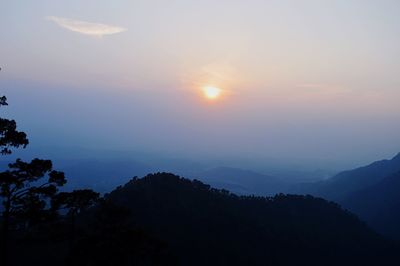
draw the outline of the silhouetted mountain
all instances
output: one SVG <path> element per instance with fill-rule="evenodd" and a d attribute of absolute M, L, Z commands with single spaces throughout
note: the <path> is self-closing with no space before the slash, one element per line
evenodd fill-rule
<path fill-rule="evenodd" d="M 240 195 L 248 195 L 271 196 L 286 191 L 289 185 L 281 179 L 274 177 L 257 173 L 253 171 L 227 167 L 217 167 L 196 174 L 196 178 L 218 189 L 226 189 Z"/>
<path fill-rule="evenodd" d="M 106 197 L 112 203 L 129 209 L 131 213 L 129 220 L 131 224 L 140 227 L 168 243 L 172 251 L 180 260 L 182 265 L 396 265 L 388 263 L 393 259 L 393 246 L 387 241 L 377 235 L 353 215 L 341 209 L 338 205 L 310 196 L 278 195 L 274 197 L 240 197 L 223 190 L 217 190 L 196 180 L 192 181 L 168 173 L 158 173 L 139 179 L 133 179 L 123 187 L 119 187 Z"/>
<path fill-rule="evenodd" d="M 369 187 L 380 182 L 386 177 L 399 171 L 400 171 L 400 153 L 390 160 L 384 160 L 375 162 L 367 166 L 361 167 L 353 170 L 341 172 L 328 180 L 310 184 L 304 184 L 294 192 L 305 194 L 309 194 L 340 202 L 347 198 L 350 194 Z"/>
<path fill-rule="evenodd" d="M 365 220 L 368 224 L 379 232 L 389 237 L 392 237 L 400 240 L 400 172 L 399 172 L 383 179 L 382 181 L 367 188 L 353 193 L 341 202 L 344 206 L 358 215 L 361 219 Z"/>

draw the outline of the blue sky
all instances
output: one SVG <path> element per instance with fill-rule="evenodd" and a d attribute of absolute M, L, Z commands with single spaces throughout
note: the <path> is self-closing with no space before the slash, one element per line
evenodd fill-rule
<path fill-rule="evenodd" d="M 261 161 L 267 157 L 293 158 L 297 157 L 358 162 L 389 157 L 400 151 L 400 104 L 399 72 L 400 66 L 400 24 L 399 17 L 400 5 L 398 1 L 210 1 L 4 1 L 1 11 L 0 48 L 0 90 L 9 97 L 11 105 L 5 113 L 19 120 L 20 126 L 30 134 L 32 142 L 38 145 L 70 144 L 111 149 L 137 149 L 164 152 L 195 158 L 216 156 L 243 157 Z M 203 86 L 216 86 L 223 92 L 220 98 L 212 102 L 204 98 L 202 91 Z"/>

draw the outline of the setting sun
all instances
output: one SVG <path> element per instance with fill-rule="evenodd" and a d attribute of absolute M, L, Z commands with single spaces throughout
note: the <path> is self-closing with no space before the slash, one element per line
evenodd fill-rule
<path fill-rule="evenodd" d="M 207 86 L 203 88 L 204 95 L 209 99 L 213 100 L 218 98 L 221 94 L 222 90 L 219 88 L 211 86 Z"/>

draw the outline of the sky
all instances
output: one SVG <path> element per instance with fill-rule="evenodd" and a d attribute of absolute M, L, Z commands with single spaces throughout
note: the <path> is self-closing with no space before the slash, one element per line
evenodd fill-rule
<path fill-rule="evenodd" d="M 10 106 L 1 113 L 17 120 L 20 128 L 28 133 L 32 144 L 39 146 L 72 146 L 110 150 L 138 150 L 196 159 L 203 158 L 222 158 L 254 160 L 260 163 L 271 158 L 294 161 L 323 161 L 353 165 L 394 156 L 400 149 L 400 46 L 400 1 L 345 0 L 329 1 L 306 0 L 290 1 L 223 0 L 181 1 L 107 1 L 3 0 L 0 12 L 0 93 L 8 96 Z M 211 100 L 203 95 L 203 89 L 208 86 L 219 88 L 220 96 Z"/>

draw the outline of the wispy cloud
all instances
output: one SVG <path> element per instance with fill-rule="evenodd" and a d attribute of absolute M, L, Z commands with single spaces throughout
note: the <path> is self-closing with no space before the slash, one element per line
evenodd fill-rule
<path fill-rule="evenodd" d="M 49 16 L 45 18 L 54 22 L 63 28 L 76 32 L 83 34 L 100 37 L 104 35 L 109 35 L 119 33 L 127 30 L 121 27 L 108 25 L 106 24 L 96 23 L 78 20 L 72 19 L 53 16 Z"/>

